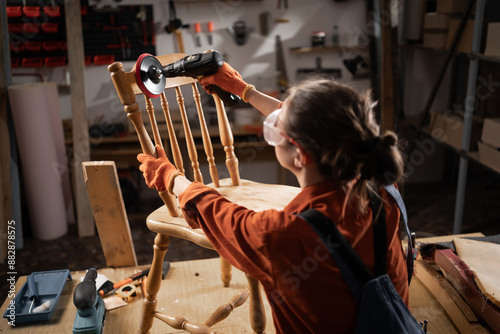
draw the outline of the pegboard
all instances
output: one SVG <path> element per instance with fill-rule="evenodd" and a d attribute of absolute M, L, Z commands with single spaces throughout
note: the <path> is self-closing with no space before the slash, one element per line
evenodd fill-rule
<path fill-rule="evenodd" d="M 134 5 L 98 8 L 88 6 L 88 1 L 81 1 L 81 7 L 83 39 L 85 56 L 85 65 L 105 65 L 117 61 L 135 60 L 143 53 L 156 54 L 156 45 L 152 5 Z M 65 66 L 67 62 L 67 52 L 66 33 L 63 0 L 46 1 L 34 0 L 7 0 L 7 14 L 12 67 L 44 67 Z"/>

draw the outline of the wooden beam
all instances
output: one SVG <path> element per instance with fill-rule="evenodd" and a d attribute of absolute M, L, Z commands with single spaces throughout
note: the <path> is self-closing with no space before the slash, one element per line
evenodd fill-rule
<path fill-rule="evenodd" d="M 381 109 L 380 107 L 381 115 L 381 123 L 382 131 L 389 130 L 394 131 L 394 103 L 393 70 L 392 43 L 392 33 L 390 7 L 390 0 L 380 0 L 380 20 L 382 45 L 381 56 L 381 71 L 380 75 L 381 79 Z"/>
<path fill-rule="evenodd" d="M 8 35 L 6 17 L 6 1 L 1 1 L 1 13 L 2 21 L 0 25 L 0 35 L 3 39 L 0 43 L 0 162 L 0 218 L 0 263 L 4 263 L 7 255 L 7 227 L 8 221 L 13 219 L 11 179 L 11 169 L 10 143 L 8 121 L 8 107 L 7 78 L 8 72 L 6 67 L 10 61 L 10 51 L 4 39 Z"/>
<path fill-rule="evenodd" d="M 114 267 L 137 266 L 137 262 L 129 225 L 117 174 L 115 163 L 112 161 L 94 161 L 92 162 L 83 162 L 82 167 L 88 195 L 92 209 L 107 266 Z"/>
<path fill-rule="evenodd" d="M 65 15 L 69 69 L 71 81 L 71 99 L 73 138 L 73 176 L 74 194 L 79 237 L 95 236 L 95 231 L 90 204 L 86 192 L 83 176 L 83 172 L 80 167 L 82 162 L 90 160 L 90 149 L 87 114 L 85 96 L 84 73 L 84 57 L 83 38 L 80 7 L 80 0 L 65 0 Z"/>

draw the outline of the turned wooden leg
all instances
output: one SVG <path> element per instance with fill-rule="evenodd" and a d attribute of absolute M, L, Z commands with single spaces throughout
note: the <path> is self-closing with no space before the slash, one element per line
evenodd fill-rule
<path fill-rule="evenodd" d="M 157 234 L 154 241 L 154 255 L 146 286 L 146 294 L 143 303 L 143 312 L 139 332 L 137 333 L 144 334 L 148 333 L 152 326 L 157 303 L 156 297 L 161 285 L 163 261 L 169 245 L 169 238 L 167 235 Z"/>
<path fill-rule="evenodd" d="M 231 264 L 221 257 L 221 278 L 224 287 L 229 287 L 232 276 L 231 272 L 232 268 Z"/>
<path fill-rule="evenodd" d="M 246 275 L 249 286 L 250 294 L 249 306 L 250 314 L 250 323 L 252 328 L 255 333 L 264 334 L 266 327 L 266 316 L 263 302 L 260 290 L 260 285 L 259 281 L 254 278 L 250 276 Z"/>

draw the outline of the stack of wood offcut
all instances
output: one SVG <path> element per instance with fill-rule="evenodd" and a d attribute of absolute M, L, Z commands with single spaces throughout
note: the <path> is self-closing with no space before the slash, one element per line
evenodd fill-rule
<path fill-rule="evenodd" d="M 491 330 L 500 334 L 500 235 L 489 237 L 457 238 L 451 242 L 432 244 L 421 244 L 420 249 L 423 260 L 417 260 L 416 267 L 416 274 L 433 293 L 440 302 L 461 333 L 476 333 L 481 323 L 485 323 Z M 451 297 L 447 302 L 442 296 L 436 296 L 444 290 Z M 441 272 L 444 277 L 439 280 Z M 437 283 L 440 289 L 435 288 Z"/>

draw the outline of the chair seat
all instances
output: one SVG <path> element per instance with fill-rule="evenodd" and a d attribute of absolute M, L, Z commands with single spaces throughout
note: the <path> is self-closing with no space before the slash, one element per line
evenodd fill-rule
<path fill-rule="evenodd" d="M 298 187 L 260 183 L 252 181 L 241 179 L 239 186 L 232 186 L 230 178 L 220 180 L 220 187 L 215 189 L 232 202 L 242 205 L 249 209 L 256 211 L 260 211 L 268 209 L 274 209 L 281 210 L 302 190 Z M 147 221 L 148 228 L 152 231 L 170 236 L 189 240 L 205 248 L 213 249 L 213 247 L 206 237 L 201 228 L 194 229 L 189 226 L 183 217 L 170 217 L 165 205 L 156 210 L 148 216 Z M 213 187 L 213 184 L 207 185 Z"/>

